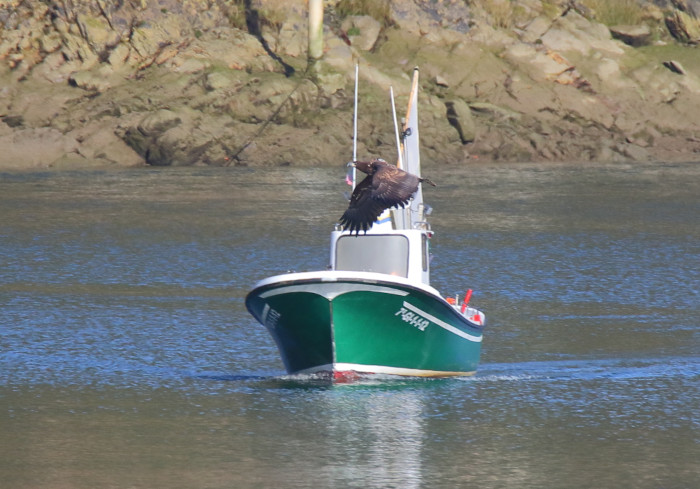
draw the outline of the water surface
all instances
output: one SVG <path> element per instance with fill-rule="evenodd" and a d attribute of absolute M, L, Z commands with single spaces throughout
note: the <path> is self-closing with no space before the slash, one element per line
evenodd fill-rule
<path fill-rule="evenodd" d="M 256 281 L 275 273 L 326 268 L 330 230 L 344 209 L 343 169 L 206 169 L 0 174 L 0 485 L 3 489 L 38 488 L 422 487 L 541 488 L 697 488 L 700 477 L 700 270 L 700 164 L 654 165 L 480 165 L 426 169 L 438 187 L 425 189 L 426 200 L 433 206 L 432 283 L 447 295 L 474 288 L 472 302 L 486 311 L 488 322 L 478 375 L 468 379 L 400 380 L 381 377 L 350 385 L 330 386 L 316 379 L 286 377 L 273 341 L 245 310 L 243 297 Z"/>

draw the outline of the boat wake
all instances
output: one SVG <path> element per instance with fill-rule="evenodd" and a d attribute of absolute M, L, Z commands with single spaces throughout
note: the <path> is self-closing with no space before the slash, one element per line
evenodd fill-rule
<path fill-rule="evenodd" d="M 299 374 L 261 373 L 204 373 L 191 376 L 201 380 L 250 383 L 279 388 L 309 388 L 342 385 L 369 386 L 431 385 L 452 382 L 476 383 L 533 382 L 554 382 L 606 380 L 619 381 L 641 379 L 659 379 L 668 378 L 687 379 L 700 378 L 700 357 L 662 357 L 645 359 L 598 359 L 592 360 L 582 359 L 554 361 L 506 363 L 484 363 L 475 375 L 463 377 L 437 378 L 411 377 L 383 374 L 365 374 L 354 372 L 340 372 L 335 374 L 324 372 Z"/>
<path fill-rule="evenodd" d="M 559 380 L 583 380 L 606 379 L 620 380 L 627 379 L 644 379 L 668 377 L 695 377 L 700 376 L 700 357 L 664 357 L 660 358 L 634 359 L 602 359 L 588 360 L 582 359 L 559 361 L 537 362 L 501 363 L 482 364 L 478 373 L 473 377 L 459 379 L 463 381 L 473 382 Z"/>

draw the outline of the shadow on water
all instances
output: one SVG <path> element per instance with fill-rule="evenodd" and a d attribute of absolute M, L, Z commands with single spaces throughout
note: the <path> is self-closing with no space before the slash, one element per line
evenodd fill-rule
<path fill-rule="evenodd" d="M 432 378 L 410 377 L 380 374 L 366 374 L 348 373 L 334 378 L 332 374 L 326 373 L 296 374 L 247 374 L 208 373 L 193 375 L 192 378 L 207 381 L 239 383 L 264 389 L 327 389 L 333 387 L 347 388 L 352 387 L 368 387 L 389 390 L 408 388 L 426 388 L 438 386 L 456 380 L 452 378 Z"/>
<path fill-rule="evenodd" d="M 221 374 L 210 374 L 196 375 L 192 377 L 200 380 L 239 383 L 252 384 L 260 388 L 267 389 L 325 389 L 340 386 L 352 386 L 394 388 L 405 386 L 414 386 L 433 381 L 436 379 L 429 379 L 400 377 L 385 375 L 357 375 L 335 379 L 329 374 L 305 374 L 285 375 L 227 374 Z"/>
<path fill-rule="evenodd" d="M 269 377 L 261 375 L 245 374 L 199 374 L 192 377 L 196 379 L 218 381 L 236 382 L 237 381 L 255 381 L 264 380 L 275 377 Z"/>

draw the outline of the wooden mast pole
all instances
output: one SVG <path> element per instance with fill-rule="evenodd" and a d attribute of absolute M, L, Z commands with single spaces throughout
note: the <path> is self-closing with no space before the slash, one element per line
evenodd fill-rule
<path fill-rule="evenodd" d="M 323 0 L 309 0 L 309 20 L 308 43 L 308 53 L 310 64 L 321 58 L 323 54 Z"/>

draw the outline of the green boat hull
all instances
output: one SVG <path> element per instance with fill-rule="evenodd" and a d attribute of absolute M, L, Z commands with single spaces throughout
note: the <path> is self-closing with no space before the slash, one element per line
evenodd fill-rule
<path fill-rule="evenodd" d="M 286 369 L 290 374 L 325 371 L 347 371 L 418 376 L 445 376 L 468 375 L 475 373 L 479 362 L 482 334 L 481 327 L 470 321 L 431 288 L 416 286 L 400 281 L 337 276 L 330 272 L 319 272 L 316 277 L 305 274 L 293 274 L 273 278 L 262 283 L 247 295 L 246 305 L 251 314 L 268 329 L 278 346 Z"/>

